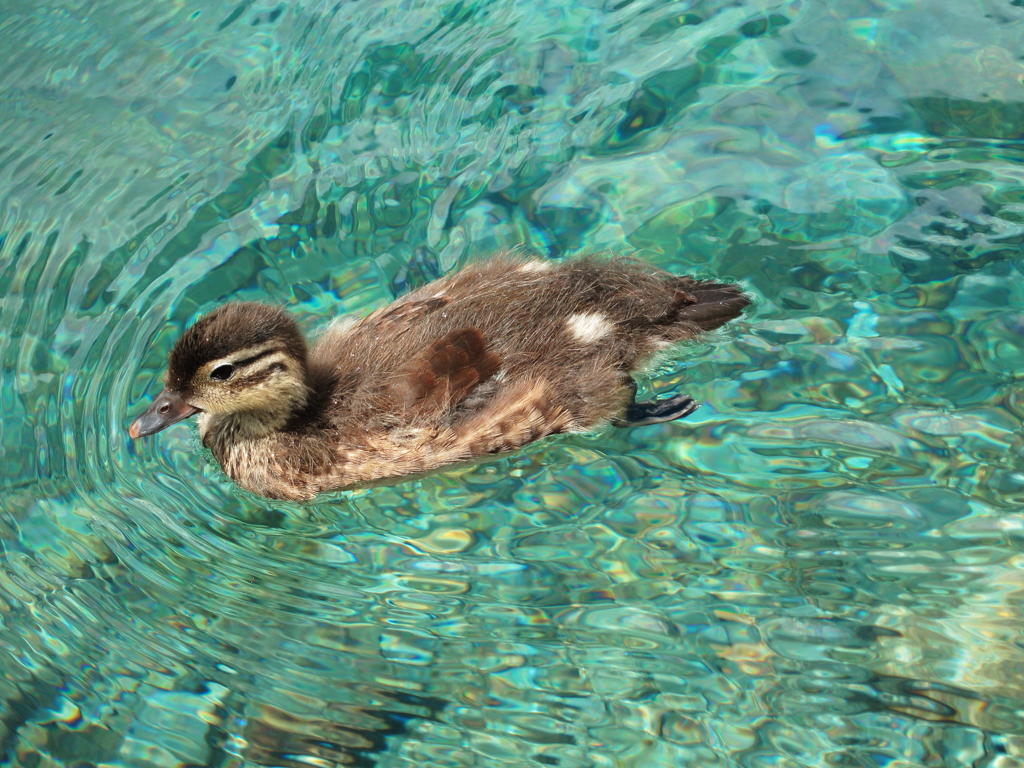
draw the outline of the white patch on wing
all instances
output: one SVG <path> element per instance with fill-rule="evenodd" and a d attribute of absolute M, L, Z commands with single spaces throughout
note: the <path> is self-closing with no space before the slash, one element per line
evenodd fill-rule
<path fill-rule="evenodd" d="M 567 330 L 577 341 L 585 343 L 592 343 L 610 334 L 613 329 L 613 324 L 601 313 L 594 312 L 590 313 L 579 313 L 571 315 L 566 322 Z"/>
<path fill-rule="evenodd" d="M 525 272 L 543 272 L 552 269 L 553 265 L 549 262 L 536 260 L 532 260 L 527 262 L 520 267 L 519 270 Z"/>

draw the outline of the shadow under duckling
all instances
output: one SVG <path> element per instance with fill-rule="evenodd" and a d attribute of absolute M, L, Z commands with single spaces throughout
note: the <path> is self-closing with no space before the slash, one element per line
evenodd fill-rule
<path fill-rule="evenodd" d="M 504 254 L 431 283 L 358 320 L 334 321 L 309 349 L 294 319 L 283 308 L 256 303 L 230 303 L 201 318 L 182 335 L 170 352 L 164 389 L 130 427 L 131 438 L 147 436 L 198 413 L 200 436 L 228 474 L 239 486 L 270 499 L 309 500 L 322 492 L 428 472 L 444 466 L 514 449 L 554 433 L 589 431 L 609 422 L 624 427 L 686 417 L 698 406 L 686 395 L 638 403 L 632 374 L 669 346 L 717 328 L 738 316 L 750 301 L 736 286 L 676 276 L 627 257 L 586 257 L 555 263 Z"/>

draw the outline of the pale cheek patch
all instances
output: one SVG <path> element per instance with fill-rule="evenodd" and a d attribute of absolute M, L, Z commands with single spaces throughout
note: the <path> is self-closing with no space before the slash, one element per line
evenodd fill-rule
<path fill-rule="evenodd" d="M 572 315 L 566 320 L 567 332 L 577 341 L 585 343 L 592 343 L 610 334 L 614 327 L 602 313 L 579 313 Z"/>
<path fill-rule="evenodd" d="M 553 265 L 549 262 L 535 260 L 527 262 L 518 269 L 523 272 L 546 272 L 553 268 Z"/>

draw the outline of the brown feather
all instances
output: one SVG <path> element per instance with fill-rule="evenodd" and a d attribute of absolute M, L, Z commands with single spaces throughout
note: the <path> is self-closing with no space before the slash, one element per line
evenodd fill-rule
<path fill-rule="evenodd" d="M 365 334 L 387 334 L 393 337 L 401 334 L 408 330 L 412 325 L 426 316 L 445 306 L 450 302 L 449 298 L 442 296 L 435 296 L 422 300 L 411 300 L 407 298 L 384 307 L 370 314 L 359 324 L 358 331 Z"/>
<path fill-rule="evenodd" d="M 541 380 L 520 382 L 495 398 L 491 404 L 465 423 L 456 433 L 456 442 L 463 447 L 468 455 L 479 455 L 515 449 L 541 437 L 560 432 L 571 431 L 576 425 L 568 412 L 562 407 L 552 402 L 549 382 Z"/>
<path fill-rule="evenodd" d="M 495 374 L 502 363 L 498 356 L 488 351 L 481 332 L 474 328 L 464 328 L 452 332 L 438 339 L 403 366 L 389 386 L 391 400 L 406 414 L 444 411 L 462 401 L 472 389 Z"/>
<path fill-rule="evenodd" d="M 738 315 L 749 302 L 748 298 L 735 292 L 716 291 L 706 293 L 700 296 L 699 302 L 681 308 L 678 314 L 678 321 L 694 323 L 703 331 L 711 331 L 721 326 Z"/>

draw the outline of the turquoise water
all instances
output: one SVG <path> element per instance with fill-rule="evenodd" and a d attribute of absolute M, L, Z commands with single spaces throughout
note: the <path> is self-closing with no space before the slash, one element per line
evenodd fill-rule
<path fill-rule="evenodd" d="M 817 767 L 1024 767 L 1024 275 L 1024 7 L 1019 0 L 568 1 L 424 2 L 5 0 L 0 1 L 0 452 L 0 756 L 11 766 L 301 766 Z M 232 297 L 287 303 L 311 331 L 341 312 L 364 312 L 496 248 L 524 244 L 552 258 L 595 249 L 630 250 L 669 270 L 737 278 L 757 300 L 747 315 L 653 374 L 648 390 L 690 393 L 705 405 L 684 422 L 546 441 L 498 462 L 300 505 L 267 502 L 236 490 L 184 425 L 133 444 L 125 428 L 158 388 L 169 343 L 194 316 Z"/>

